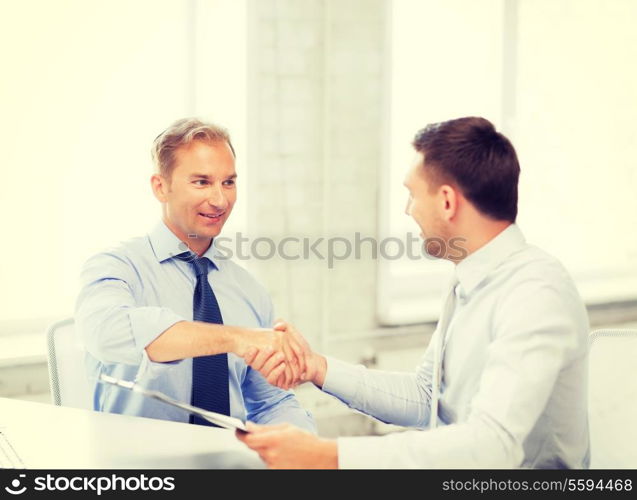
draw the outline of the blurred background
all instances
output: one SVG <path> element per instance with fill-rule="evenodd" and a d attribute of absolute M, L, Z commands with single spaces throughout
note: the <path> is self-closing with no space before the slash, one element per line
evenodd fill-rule
<path fill-rule="evenodd" d="M 149 232 L 161 214 L 150 189 L 150 147 L 154 137 L 179 117 L 196 116 L 228 127 L 237 151 L 239 200 L 223 236 L 323 238 L 404 238 L 419 231 L 404 213 L 407 195 L 401 183 L 412 157 L 412 135 L 428 123 L 469 115 L 484 115 L 515 144 L 521 163 L 519 223 L 528 240 L 559 257 L 575 278 L 590 313 L 591 329 L 637 326 L 637 125 L 637 30 L 637 3 L 632 0 L 331 0 L 25 0 L 18 2 L 0 0 L 0 145 L 1 159 L 0 209 L 3 237 L 0 259 L 0 396 L 50 402 L 44 331 L 52 322 L 72 316 L 80 266 L 88 256 L 118 241 Z M 262 281 L 271 293 L 278 315 L 294 322 L 317 350 L 383 369 L 412 370 L 434 330 L 449 263 L 407 258 L 385 247 L 391 258 L 374 258 L 370 242 L 359 252 L 329 264 L 325 259 L 253 258 L 239 261 Z M 323 435 L 383 433 L 392 428 L 358 414 L 305 385 L 297 393 L 317 417 Z"/>

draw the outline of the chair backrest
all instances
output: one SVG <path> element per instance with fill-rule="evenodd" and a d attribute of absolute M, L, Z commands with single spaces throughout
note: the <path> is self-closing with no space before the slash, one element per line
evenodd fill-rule
<path fill-rule="evenodd" d="M 55 405 L 61 406 L 92 409 L 92 396 L 93 392 L 88 380 L 85 368 L 85 351 L 80 339 L 76 334 L 74 320 L 71 318 L 54 323 L 47 329 L 48 361 L 52 398 Z"/>
<path fill-rule="evenodd" d="M 591 444 L 591 468 L 637 468 L 637 330 L 596 330 L 590 334 L 589 384 L 589 417 Z"/>

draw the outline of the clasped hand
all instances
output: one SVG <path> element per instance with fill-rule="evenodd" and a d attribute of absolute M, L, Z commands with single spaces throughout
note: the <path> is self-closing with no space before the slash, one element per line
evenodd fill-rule
<path fill-rule="evenodd" d="M 270 336 L 259 339 L 253 338 L 253 340 L 242 355 L 246 363 L 263 375 L 269 383 L 286 390 L 306 381 L 314 381 L 317 370 L 317 363 L 316 356 L 303 336 L 289 323 L 277 319 L 273 330 L 267 332 Z"/>

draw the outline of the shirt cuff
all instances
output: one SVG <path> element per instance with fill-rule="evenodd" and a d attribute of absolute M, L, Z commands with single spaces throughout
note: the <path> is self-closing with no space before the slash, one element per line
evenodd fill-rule
<path fill-rule="evenodd" d="M 146 351 L 142 350 L 142 360 L 135 377 L 135 382 L 144 385 L 145 380 L 150 380 L 156 378 L 169 369 L 183 362 L 184 359 L 164 362 L 157 362 L 150 360 Z"/>
<path fill-rule="evenodd" d="M 152 342 L 165 331 L 175 324 L 185 319 L 166 308 L 158 307 L 143 307 L 134 309 L 129 312 L 129 317 L 134 339 L 137 349 L 141 352 L 142 358 L 135 380 L 140 381 L 144 379 L 153 378 L 159 375 L 166 370 L 184 360 L 179 360 L 167 362 L 154 362 L 150 360 L 145 349 Z"/>
<path fill-rule="evenodd" d="M 363 376 L 362 372 L 366 369 L 361 365 L 355 365 L 333 358 L 326 356 L 327 366 L 326 374 L 322 389 L 323 391 L 336 397 L 345 402 L 348 406 L 352 406 L 355 400 Z"/>
<path fill-rule="evenodd" d="M 129 317 L 132 331 L 137 350 L 142 351 L 153 341 L 166 330 L 178 322 L 186 320 L 167 308 L 151 306 L 147 307 L 134 308 L 129 311 Z"/>

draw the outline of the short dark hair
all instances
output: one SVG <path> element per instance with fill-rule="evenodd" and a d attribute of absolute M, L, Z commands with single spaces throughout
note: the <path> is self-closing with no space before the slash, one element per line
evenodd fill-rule
<path fill-rule="evenodd" d="M 424 154 L 425 171 L 435 188 L 445 183 L 455 184 L 466 198 L 483 214 L 496 220 L 504 220 L 515 222 L 517 214 L 519 164 L 515 150 L 509 140 L 502 134 L 496 131 L 492 123 L 482 117 L 466 117 L 428 125 L 417 133 L 412 144 L 417 151 Z"/>

